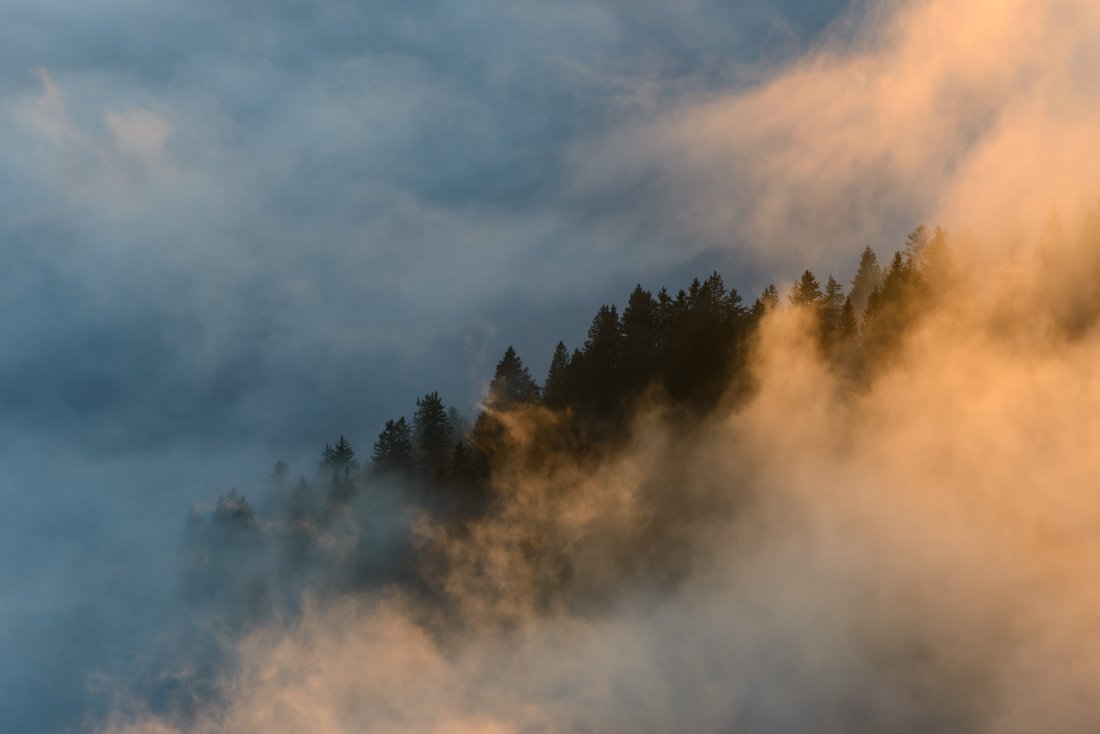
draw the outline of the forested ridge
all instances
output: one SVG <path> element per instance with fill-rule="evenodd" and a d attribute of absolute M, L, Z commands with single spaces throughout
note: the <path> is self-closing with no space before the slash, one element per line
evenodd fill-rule
<path fill-rule="evenodd" d="M 434 390 L 414 399 L 409 415 L 387 420 L 365 450 L 341 434 L 323 446 L 316 466 L 292 467 L 277 461 L 252 501 L 236 490 L 223 494 L 211 508 L 195 508 L 188 519 L 181 558 L 181 608 L 188 610 L 184 629 L 175 631 L 163 658 L 189 660 L 185 677 L 159 671 L 145 680 L 146 699 L 167 711 L 184 712 L 213 692 L 194 671 L 214 672 L 227 651 L 225 630 L 245 631 L 255 624 L 296 615 L 305 599 L 373 591 L 411 596 L 441 619 L 461 621 L 468 596 L 509 594 L 491 581 L 493 564 L 506 564 L 512 577 L 520 574 L 535 607 L 597 611 L 624 586 L 676 584 L 688 570 L 693 529 L 709 512 L 729 513 L 751 498 L 735 484 L 704 495 L 682 494 L 685 476 L 696 468 L 671 462 L 645 481 L 631 511 L 646 521 L 608 534 L 567 535 L 556 527 L 553 509 L 530 509 L 540 492 L 565 495 L 578 490 L 583 472 L 595 472 L 632 439 L 641 415 L 686 438 L 717 413 L 734 411 L 753 396 L 756 378 L 751 358 L 761 323 L 777 310 L 802 313 L 811 335 L 806 344 L 848 390 L 858 394 L 890 362 L 904 336 L 944 299 L 960 277 L 954 246 L 944 230 L 921 227 L 883 264 L 869 246 L 863 250 L 849 283 L 803 271 L 785 294 L 772 284 L 749 301 L 716 271 L 676 292 L 635 287 L 622 305 L 603 305 L 593 317 L 584 343 L 572 348 L 559 341 L 544 380 L 538 380 L 511 346 L 500 358 L 477 416 L 466 420 Z M 1043 235 L 1037 257 L 1051 273 L 1080 260 L 1100 231 L 1100 217 L 1093 215 L 1080 243 L 1069 248 L 1054 219 Z M 1050 311 L 1068 335 L 1096 316 L 1096 303 L 1083 310 L 1073 294 L 1075 308 L 1059 310 L 1059 299 L 1051 299 Z M 597 575 L 577 565 L 580 546 L 609 560 Z M 537 490 L 515 489 L 538 476 Z M 457 565 L 465 586 L 456 592 Z"/>

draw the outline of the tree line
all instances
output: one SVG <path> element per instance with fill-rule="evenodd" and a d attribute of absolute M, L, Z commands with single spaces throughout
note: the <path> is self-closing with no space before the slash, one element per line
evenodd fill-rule
<path fill-rule="evenodd" d="M 810 270 L 803 271 L 785 295 L 772 283 L 749 303 L 715 271 L 672 294 L 666 287 L 654 293 L 637 284 L 621 307 L 605 303 L 593 316 L 583 343 L 572 349 L 559 340 L 544 380 L 538 382 L 511 345 L 497 363 L 479 414 L 469 423 L 434 390 L 416 398 L 412 415 L 387 419 L 363 459 L 344 435 L 324 446 L 315 471 L 291 481 L 289 467 L 277 462 L 267 484 L 285 499 L 282 506 L 291 558 L 316 560 L 316 540 L 365 492 L 398 491 L 401 503 L 427 509 L 437 517 L 460 522 L 490 510 L 495 500 L 492 475 L 516 456 L 503 417 L 526 410 L 549 411 L 559 419 L 533 443 L 538 450 L 567 453 L 575 460 L 611 451 L 626 438 L 634 411 L 648 400 L 658 400 L 682 420 L 695 422 L 723 403 L 736 402 L 752 394 L 752 377 L 746 363 L 758 325 L 772 311 L 783 308 L 801 309 L 809 315 L 820 354 L 856 381 L 889 355 L 907 329 L 952 280 L 954 265 L 945 230 L 918 227 L 884 267 L 871 247 L 864 248 L 847 288 L 830 273 L 822 280 Z M 256 514 L 244 496 L 234 492 L 221 498 L 210 517 L 195 516 L 192 521 L 199 546 L 219 545 L 210 538 L 239 531 L 256 542 Z"/>

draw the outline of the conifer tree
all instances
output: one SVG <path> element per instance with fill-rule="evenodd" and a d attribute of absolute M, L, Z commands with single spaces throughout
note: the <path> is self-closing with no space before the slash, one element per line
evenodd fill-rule
<path fill-rule="evenodd" d="M 504 410 L 517 405 L 536 402 L 539 397 L 539 388 L 513 347 L 509 346 L 496 367 L 494 377 L 489 387 L 486 403 L 493 409 Z"/>
<path fill-rule="evenodd" d="M 792 288 L 789 298 L 791 304 L 797 306 L 816 306 L 821 302 L 823 295 L 820 285 L 816 278 L 811 271 L 806 270 L 798 281 Z"/>
<path fill-rule="evenodd" d="M 858 328 L 855 316 L 855 310 L 850 297 L 847 297 L 844 302 L 839 319 L 838 334 L 841 342 L 848 342 L 855 338 Z"/>
<path fill-rule="evenodd" d="M 922 257 L 923 253 L 929 242 L 927 229 L 922 223 L 907 237 L 905 245 L 905 259 L 907 263 L 914 264 L 919 264 Z"/>
<path fill-rule="evenodd" d="M 750 315 L 754 322 L 758 322 L 764 315 L 773 311 L 780 307 L 780 298 L 777 290 L 774 284 L 769 284 L 758 298 L 756 298 L 750 311 Z"/>
<path fill-rule="evenodd" d="M 449 451 L 452 433 L 452 427 L 445 406 L 436 390 L 416 400 L 417 407 L 413 421 L 413 434 L 418 463 L 425 476 L 433 479 L 445 464 L 445 460 Z"/>
<path fill-rule="evenodd" d="M 945 230 L 937 226 L 923 251 L 920 263 L 920 269 L 930 292 L 941 292 L 949 286 L 954 277 L 955 265 L 950 247 L 948 243 L 948 236 Z"/>
<path fill-rule="evenodd" d="M 452 452 L 447 472 L 449 480 L 460 487 L 471 487 L 477 485 L 478 475 L 477 465 L 473 453 L 463 441 L 459 441 L 455 446 Z"/>
<path fill-rule="evenodd" d="M 323 470 L 334 469 L 342 471 L 346 468 L 358 471 L 359 465 L 351 445 L 342 434 L 334 446 L 326 444 L 322 454 L 320 465 Z"/>
<path fill-rule="evenodd" d="M 881 287 L 876 289 L 870 296 L 864 318 L 863 339 L 865 351 L 873 361 L 886 354 L 898 343 L 907 328 L 920 313 L 927 295 L 927 289 L 925 281 L 912 259 L 908 255 L 903 256 L 901 252 L 896 252 Z"/>
<path fill-rule="evenodd" d="M 871 247 L 867 246 L 861 255 L 857 271 L 852 280 L 850 296 L 854 312 L 861 317 L 867 307 L 868 301 L 872 292 L 881 286 L 883 277 L 882 269 L 874 252 Z"/>
<path fill-rule="evenodd" d="M 602 413 L 617 404 L 621 385 L 620 378 L 622 336 L 622 326 L 616 306 L 603 305 L 590 325 L 580 361 L 581 397 L 591 406 Z"/>
<path fill-rule="evenodd" d="M 568 373 L 571 361 L 569 353 L 564 342 L 559 341 L 554 352 L 546 379 L 543 393 L 543 403 L 550 408 L 560 408 L 565 406 L 569 399 Z"/>
<path fill-rule="evenodd" d="M 399 472 L 406 473 L 411 470 L 413 463 L 413 448 L 411 432 L 405 417 L 401 417 L 396 421 L 391 419 L 386 421 L 384 428 L 379 434 L 372 451 L 372 467 L 377 472 Z"/>
<path fill-rule="evenodd" d="M 827 282 L 821 304 L 821 322 L 820 326 L 823 345 L 827 346 L 835 340 L 839 333 L 841 316 L 846 298 L 840 285 L 831 274 L 827 278 Z"/>
<path fill-rule="evenodd" d="M 639 387 L 652 378 L 660 344 L 660 331 L 658 315 L 658 304 L 651 294 L 638 284 L 630 296 L 622 317 L 622 356 L 623 378 L 628 389 Z"/>
<path fill-rule="evenodd" d="M 778 290 L 774 284 L 769 284 L 764 290 L 761 299 L 766 311 L 773 310 L 781 305 L 781 302 Z"/>
<path fill-rule="evenodd" d="M 347 502 L 354 496 L 356 489 L 355 481 L 350 472 L 350 467 L 345 464 L 342 469 L 336 467 L 332 467 L 328 496 L 330 504 L 342 504 Z"/>

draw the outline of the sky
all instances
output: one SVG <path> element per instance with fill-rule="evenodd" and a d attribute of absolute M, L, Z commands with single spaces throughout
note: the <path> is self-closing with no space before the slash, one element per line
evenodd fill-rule
<path fill-rule="evenodd" d="M 918 223 L 939 224 L 987 243 L 983 256 L 1011 256 L 1030 242 L 1055 205 L 1068 226 L 1097 192 L 1080 171 L 1100 170 L 1095 70 L 1100 13 L 1081 0 L 978 0 L 961 10 L 950 2 L 644 1 L 554 2 L 206 2 L 0 0 L 0 297 L 6 317 L 0 329 L 0 658 L 24 662 L 0 668 L 0 728 L 46 732 L 81 707 L 87 678 L 118 650 L 119 630 L 143 624 L 148 579 L 176 549 L 188 508 L 236 486 L 249 494 L 277 458 L 308 474 L 323 444 L 345 433 L 363 454 L 387 418 L 412 414 L 415 397 L 438 388 L 446 402 L 471 416 L 504 347 L 512 343 L 539 378 L 558 339 L 575 348 L 600 304 L 623 301 L 634 284 L 676 289 L 716 268 L 750 300 L 768 281 L 786 285 L 806 267 L 847 280 L 868 243 L 885 259 Z"/>
<path fill-rule="evenodd" d="M 3 414 L 23 434 L 35 430 L 95 454 L 163 450 L 184 441 L 219 444 L 243 433 L 289 451 L 328 433 L 349 432 L 363 442 L 381 419 L 408 411 L 412 398 L 437 387 L 466 413 L 477 403 L 487 372 L 509 341 L 523 341 L 533 369 L 541 376 L 557 338 L 576 343 L 599 304 L 622 299 L 636 281 L 677 287 L 698 268 L 734 263 L 725 250 L 735 232 L 712 237 L 675 222 L 651 223 L 652 176 L 606 166 L 596 171 L 581 158 L 614 145 L 620 133 L 656 119 L 679 100 L 754 82 L 770 65 L 812 42 L 840 5 L 665 3 L 305 3 L 165 4 L 136 2 L 8 3 L 4 5 L 0 112 L 6 309 L 21 315 L 4 329 Z M 727 278 L 759 282 L 747 258 Z"/>
<path fill-rule="evenodd" d="M 814 45 L 844 8 L 841 2 L 453 2 L 195 2 L 3 0 L 0 4 L 0 293 L 5 318 L 0 330 L 0 498 L 0 658 L 7 660 L 0 677 L 0 729 L 46 732 L 81 709 L 88 676 L 113 656 L 127 655 L 120 630 L 141 625 L 151 592 L 145 584 L 177 546 L 188 509 L 232 487 L 254 489 L 277 458 L 308 474 L 322 445 L 344 432 L 363 453 L 386 418 L 412 414 L 415 397 L 438 388 L 449 404 L 471 415 L 499 355 L 513 342 L 540 378 L 558 338 L 576 347 L 599 304 L 623 300 L 635 282 L 676 288 L 716 267 L 734 284 L 761 285 L 775 262 L 730 252 L 738 232 L 709 233 L 653 212 L 666 193 L 621 160 L 594 167 L 594 156 L 683 103 L 720 91 L 752 87 L 784 61 Z"/>

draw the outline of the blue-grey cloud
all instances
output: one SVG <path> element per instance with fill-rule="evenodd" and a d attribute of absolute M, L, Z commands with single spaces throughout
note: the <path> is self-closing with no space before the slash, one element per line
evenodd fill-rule
<path fill-rule="evenodd" d="M 79 3 L 10 0 L 0 11 L 0 303 L 0 436 L 6 439 L 0 605 L 0 656 L 25 663 L 6 667 L 0 687 L 0 729 L 51 731 L 81 711 L 87 676 L 143 637 L 125 635 L 127 610 L 140 608 L 147 566 L 130 558 L 153 535 L 170 547 L 191 501 L 256 477 L 279 454 L 307 472 L 313 445 L 344 431 L 364 450 L 385 417 L 411 413 L 414 396 L 435 389 L 469 413 L 493 361 L 512 340 L 538 375 L 558 337 L 575 345 L 600 302 L 623 297 L 637 279 L 655 287 L 729 261 L 720 240 L 654 216 L 662 189 L 608 170 L 596 189 L 578 178 L 578 153 L 616 138 L 617 132 L 658 118 L 675 100 L 747 84 L 809 43 L 845 3 L 760 2 L 524 3 L 490 1 L 161 3 L 115 0 Z M 119 600 L 81 611 L 91 587 L 113 589 Z"/>

